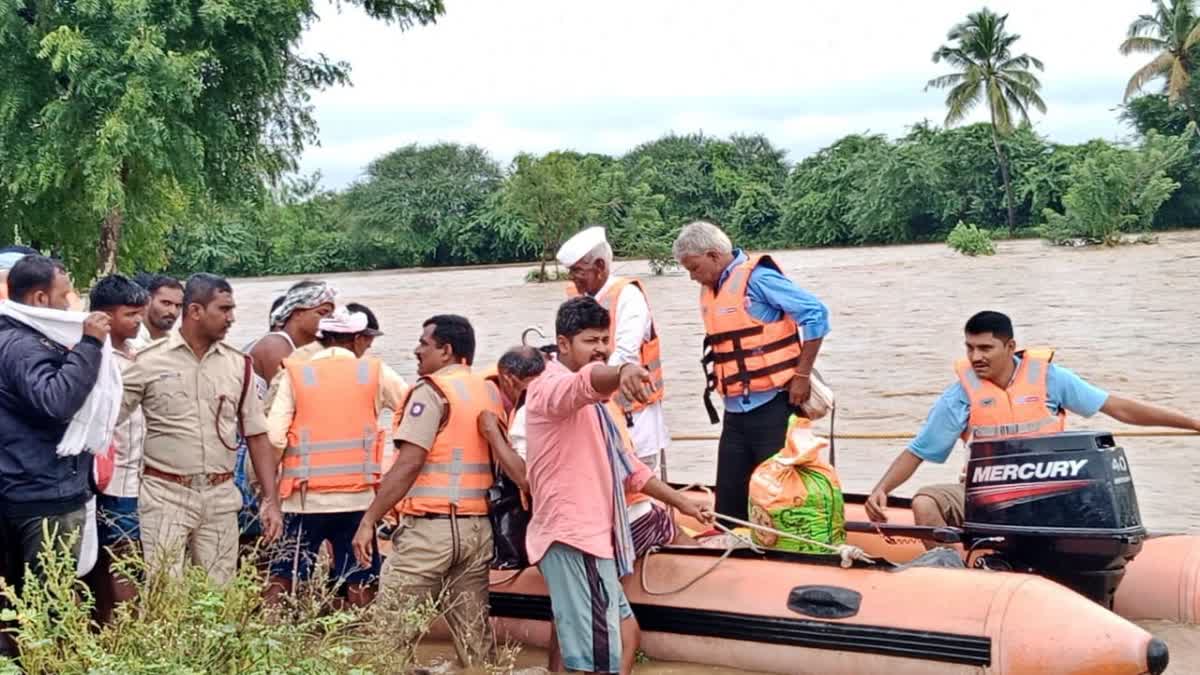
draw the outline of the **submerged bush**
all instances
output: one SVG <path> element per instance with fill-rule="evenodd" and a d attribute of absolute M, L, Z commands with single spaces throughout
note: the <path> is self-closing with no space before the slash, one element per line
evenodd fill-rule
<path fill-rule="evenodd" d="M 539 283 L 569 280 L 569 273 L 565 270 L 560 269 L 556 264 L 555 266 L 543 269 L 532 269 L 525 274 L 525 283 Z"/>
<path fill-rule="evenodd" d="M 949 247 L 967 256 L 992 255 L 996 252 L 990 231 L 982 229 L 974 224 L 967 224 L 960 221 L 947 236 L 946 242 Z"/>
<path fill-rule="evenodd" d="M 1070 172 L 1070 186 L 1062 199 L 1063 213 L 1048 208 L 1043 211 L 1045 223 L 1041 230 L 1044 237 L 1056 245 L 1082 243 L 1112 245 L 1121 243 L 1126 233 L 1149 231 L 1159 209 L 1181 185 L 1167 174 L 1190 156 L 1188 144 L 1195 128 L 1190 126 L 1187 134 L 1175 137 L 1149 133 L 1140 148 L 1132 149 L 1105 147 L 1072 165 Z"/>

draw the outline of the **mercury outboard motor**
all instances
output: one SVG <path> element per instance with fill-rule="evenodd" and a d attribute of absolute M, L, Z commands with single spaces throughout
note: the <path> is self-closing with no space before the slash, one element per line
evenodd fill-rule
<path fill-rule="evenodd" d="M 984 559 L 984 566 L 1007 565 L 1017 570 L 1034 572 L 1063 584 L 1109 608 L 1128 562 L 1141 550 L 1145 534 L 1125 453 L 1108 432 L 1078 431 L 1044 436 L 972 442 L 966 478 L 964 545 L 969 548 L 982 547 L 995 551 Z"/>

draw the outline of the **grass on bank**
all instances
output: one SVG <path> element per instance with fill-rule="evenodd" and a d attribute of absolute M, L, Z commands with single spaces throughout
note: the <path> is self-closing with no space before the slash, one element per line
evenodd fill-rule
<path fill-rule="evenodd" d="M 335 590 L 325 583 L 303 584 L 278 607 L 265 607 L 262 597 L 267 580 L 254 564 L 243 564 L 235 579 L 223 587 L 212 583 L 202 569 L 192 567 L 181 580 L 160 572 L 150 573 L 140 557 L 125 558 L 114 563 L 114 571 L 134 580 L 139 592 L 136 600 L 117 606 L 112 624 L 98 627 L 91 618 L 95 599 L 87 586 L 75 576 L 75 560 L 60 552 L 50 551 L 44 556 L 45 576 L 40 580 L 27 575 L 23 594 L 0 581 L 0 593 L 6 604 L 0 616 L 20 650 L 20 665 L 0 656 L 0 675 L 148 675 L 152 674 L 361 675 L 410 672 L 417 664 L 416 649 L 440 614 L 438 599 L 415 603 L 398 597 L 364 609 L 340 605 Z M 486 668 L 489 673 L 511 672 L 518 650 L 505 645 Z M 327 579 L 327 566 L 317 569 L 312 578 Z"/>

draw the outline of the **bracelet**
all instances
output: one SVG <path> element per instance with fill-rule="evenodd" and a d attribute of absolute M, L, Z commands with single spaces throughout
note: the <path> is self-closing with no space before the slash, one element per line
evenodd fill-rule
<path fill-rule="evenodd" d="M 811 377 L 811 373 L 802 373 L 796 372 L 793 377 L 808 379 Z"/>

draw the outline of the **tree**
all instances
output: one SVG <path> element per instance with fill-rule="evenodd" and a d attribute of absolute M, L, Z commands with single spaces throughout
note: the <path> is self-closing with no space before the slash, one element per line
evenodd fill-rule
<path fill-rule="evenodd" d="M 888 140 L 882 135 L 863 136 L 854 134 L 842 138 L 796 165 L 788 179 L 779 234 L 775 237 L 780 245 L 826 246 L 860 243 L 849 215 L 854 202 L 861 196 L 861 187 L 875 164 L 872 158 L 888 150 Z"/>
<path fill-rule="evenodd" d="M 1169 227 L 1190 226 L 1200 223 L 1200 143 L 1196 135 L 1192 135 L 1191 150 L 1193 160 L 1181 163 L 1168 173 L 1170 177 L 1180 183 L 1180 187 L 1159 210 L 1155 220 L 1155 227 Z M 1153 132 L 1168 136 L 1183 135 L 1191 122 L 1188 110 L 1180 103 L 1172 104 L 1166 94 L 1143 94 L 1132 99 L 1122 106 L 1121 118 L 1135 129 L 1143 139 Z M 1200 78 L 1190 77 L 1188 85 L 1188 93 L 1183 99 L 1200 101 Z"/>
<path fill-rule="evenodd" d="M 662 209 L 665 202 L 665 196 L 653 192 L 646 182 L 633 183 L 620 162 L 608 162 L 596 179 L 592 181 L 592 206 L 589 210 L 588 222 L 604 225 L 607 230 L 607 236 L 614 249 L 615 254 L 620 256 L 646 258 L 654 274 L 660 274 L 667 268 L 676 264 L 671 251 L 671 245 L 678 228 L 671 227 L 662 217 Z"/>
<path fill-rule="evenodd" d="M 1155 0 L 1155 13 L 1141 15 L 1130 24 L 1126 38 L 1119 47 L 1121 55 L 1138 53 L 1155 55 L 1153 59 L 1135 72 L 1128 82 L 1124 97 L 1126 103 L 1149 82 L 1160 78 L 1164 78 L 1164 90 L 1171 104 L 1182 103 L 1191 120 L 1196 121 L 1196 100 L 1188 96 L 1191 76 L 1196 64 L 1196 52 L 1200 42 L 1200 19 L 1197 15 L 1192 0 Z"/>
<path fill-rule="evenodd" d="M 709 137 L 702 134 L 678 135 L 671 134 L 639 146 L 625 155 L 621 160 L 632 182 L 646 184 L 652 193 L 664 196 L 662 214 L 665 221 L 677 228 L 687 221 L 703 218 L 726 225 L 730 223 L 737 201 L 749 191 L 767 190 L 775 200 L 782 194 L 788 173 L 783 151 L 776 148 L 762 135 L 734 136 L 727 140 Z"/>
<path fill-rule="evenodd" d="M 409 145 L 393 151 L 375 160 L 368 166 L 365 179 L 352 186 L 345 194 L 345 204 L 356 239 L 364 245 L 362 251 L 373 267 L 449 264 L 478 262 L 486 239 L 493 235 L 480 226 L 481 215 L 491 196 L 500 189 L 503 179 L 501 167 L 478 146 L 443 143 L 430 146 Z"/>
<path fill-rule="evenodd" d="M 1018 115 L 1024 123 L 1029 121 L 1028 108 L 1033 107 L 1044 114 L 1046 107 L 1039 94 L 1041 83 L 1030 69 L 1043 70 L 1043 62 L 1027 54 L 1012 56 L 1012 46 L 1020 39 L 1020 35 L 1006 32 L 1007 15 L 998 15 L 985 8 L 969 15 L 965 21 L 954 26 L 948 34 L 949 44 L 941 46 L 933 55 L 934 63 L 945 62 L 959 71 L 931 79 L 925 88 L 950 88 L 946 98 L 947 114 L 944 123 L 949 126 L 961 121 L 982 101 L 987 105 L 992 131 L 993 144 L 999 164 L 1006 198 L 1008 227 L 1011 233 L 1016 229 L 1014 199 L 1007 158 L 1001 146 L 1000 137 L 1012 133 L 1014 115 Z"/>
<path fill-rule="evenodd" d="M 240 0 L 84 0 L 54 3 L 0 0 L 0 153 L 4 174 L 0 192 L 0 220 L 18 224 L 28 236 L 57 242 L 77 277 L 115 270 L 120 259 L 150 268 L 165 263 L 165 235 L 170 225 L 204 209 L 204 202 L 237 203 L 262 197 L 264 183 L 293 168 L 300 149 L 315 138 L 309 90 L 347 82 L 348 64 L 301 56 L 296 48 L 304 29 L 318 18 L 312 1 Z M 444 10 L 442 0 L 349 0 L 374 17 L 406 27 L 433 22 Z"/>
<path fill-rule="evenodd" d="M 504 195 L 504 207 L 520 219 L 523 231 L 540 245 L 540 280 L 546 280 L 546 265 L 569 234 L 574 233 L 586 224 L 589 214 L 593 212 L 596 206 L 592 196 L 590 179 L 598 175 L 601 163 L 595 158 L 584 159 L 575 152 L 552 152 L 542 157 L 523 154 L 516 156 Z"/>
<path fill-rule="evenodd" d="M 1063 213 L 1047 208 L 1044 213 L 1046 222 L 1042 229 L 1043 236 L 1055 243 L 1064 243 L 1080 239 L 1092 243 L 1119 244 L 1124 233 L 1149 229 L 1158 210 L 1178 187 L 1179 183 L 1171 179 L 1167 172 L 1189 158 L 1189 142 L 1196 129 L 1193 124 L 1183 136 L 1163 136 L 1151 131 L 1140 148 L 1130 149 L 1111 146 L 1100 148 L 1072 166 L 1070 172 L 1071 185 L 1062 200 Z"/>

